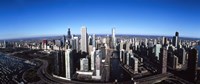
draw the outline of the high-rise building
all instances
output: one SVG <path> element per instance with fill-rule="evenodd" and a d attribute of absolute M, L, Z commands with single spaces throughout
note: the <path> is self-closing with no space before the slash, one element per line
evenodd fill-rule
<path fill-rule="evenodd" d="M 73 61 L 72 50 L 70 49 L 66 49 L 65 52 L 65 60 L 66 74 L 66 78 L 67 80 L 71 80 L 72 76 L 74 71 L 73 70 L 74 66 L 73 68 Z"/>
<path fill-rule="evenodd" d="M 133 62 L 134 60 L 134 73 L 138 73 L 138 66 L 139 60 L 138 59 L 134 57 Z"/>
<path fill-rule="evenodd" d="M 169 58 L 167 58 L 168 62 L 167 62 L 170 68 L 175 70 L 176 69 L 178 68 L 178 59 L 179 61 L 178 57 L 171 52 L 169 52 L 168 55 Z"/>
<path fill-rule="evenodd" d="M 112 28 L 112 40 L 114 50 L 116 47 L 116 41 L 115 32 L 115 28 Z"/>
<path fill-rule="evenodd" d="M 145 47 L 148 47 L 148 39 L 146 37 L 144 43 Z"/>
<path fill-rule="evenodd" d="M 122 40 L 120 43 L 120 50 L 124 49 L 125 51 L 124 46 L 124 42 Z"/>
<path fill-rule="evenodd" d="M 100 76 L 101 66 L 101 62 L 102 54 L 101 50 L 97 50 L 96 55 L 95 61 L 97 62 L 95 62 L 96 66 L 96 76 Z"/>
<path fill-rule="evenodd" d="M 81 50 L 82 52 L 86 52 L 87 54 L 88 50 L 88 39 L 87 35 L 88 37 L 87 32 L 87 28 L 84 26 L 82 26 L 81 31 Z"/>
<path fill-rule="evenodd" d="M 52 53 L 54 57 L 54 66 L 53 64 L 54 69 L 53 72 L 55 75 L 65 77 L 66 74 L 64 74 L 65 72 L 65 66 L 64 68 L 65 62 L 65 55 L 64 51 L 59 50 L 59 51 L 52 52 Z"/>
<path fill-rule="evenodd" d="M 126 64 L 127 60 L 127 51 L 124 51 L 122 54 L 122 63 L 125 64 Z"/>
<path fill-rule="evenodd" d="M 95 34 L 93 34 L 93 38 L 92 41 L 93 39 L 92 43 L 93 47 L 97 48 L 96 47 L 96 38 Z"/>
<path fill-rule="evenodd" d="M 106 48 L 105 50 L 106 47 L 104 45 L 100 47 L 101 52 L 102 56 L 101 54 L 101 59 L 105 59 L 106 55 Z"/>
<path fill-rule="evenodd" d="M 130 61 L 130 53 L 128 52 L 126 56 L 128 57 L 126 57 L 127 59 L 127 60 L 126 64 L 129 65 Z"/>
<path fill-rule="evenodd" d="M 184 48 L 180 48 L 178 51 L 178 56 L 179 62 L 178 60 L 179 63 L 184 65 L 186 60 L 186 52 Z"/>
<path fill-rule="evenodd" d="M 129 51 L 132 44 L 130 43 L 132 42 L 127 42 L 126 45 L 126 50 Z"/>
<path fill-rule="evenodd" d="M 63 47 L 65 47 L 66 42 L 66 38 L 64 34 L 61 41 L 62 42 L 61 45 Z"/>
<path fill-rule="evenodd" d="M 72 38 L 74 39 L 71 39 L 71 44 L 70 44 L 72 48 L 70 49 L 75 50 L 76 50 L 77 46 L 78 46 L 76 42 L 76 39 Z"/>
<path fill-rule="evenodd" d="M 123 59 L 123 58 L 125 50 L 123 49 L 121 50 L 120 51 L 120 60 L 122 63 Z"/>
<path fill-rule="evenodd" d="M 155 45 L 157 44 L 157 40 L 155 38 L 153 41 L 154 46 Z"/>
<path fill-rule="evenodd" d="M 7 43 L 4 39 L 4 43 L 3 47 L 6 48 L 7 47 Z"/>
<path fill-rule="evenodd" d="M 166 37 L 162 37 L 162 45 L 167 46 L 167 38 Z"/>
<path fill-rule="evenodd" d="M 68 28 L 68 32 L 67 37 L 68 40 L 72 38 L 70 28 Z"/>
<path fill-rule="evenodd" d="M 157 59 L 158 60 L 159 60 L 160 48 L 161 50 L 162 46 L 161 44 L 157 44 L 155 45 L 155 49 L 154 53 L 155 51 L 155 56 Z"/>
<path fill-rule="evenodd" d="M 93 40 L 91 39 L 93 39 L 91 35 L 88 37 L 88 44 L 91 45 L 92 45 L 93 41 L 92 43 Z"/>
<path fill-rule="evenodd" d="M 173 38 L 173 46 L 177 47 L 179 42 L 179 34 L 180 33 L 176 32 L 174 37 Z"/>
<path fill-rule="evenodd" d="M 71 40 L 72 36 L 71 33 L 70 28 L 68 28 L 67 37 L 68 38 L 64 37 L 65 39 L 64 45 L 71 45 Z"/>
<path fill-rule="evenodd" d="M 191 49 L 190 51 L 189 49 L 188 60 L 188 69 L 187 70 L 188 72 L 187 77 L 188 75 L 188 80 L 191 82 L 195 82 L 197 79 L 197 74 L 198 60 L 198 51 L 195 49 Z"/>
<path fill-rule="evenodd" d="M 43 40 L 42 43 L 42 47 L 45 51 L 47 48 L 47 40 Z"/>
<path fill-rule="evenodd" d="M 96 54 L 96 50 L 93 46 L 93 49 L 91 53 L 91 70 L 94 70 L 95 66 L 95 62 Z"/>
<path fill-rule="evenodd" d="M 77 37 L 73 37 L 73 39 L 75 43 L 76 44 L 73 43 L 71 43 L 75 45 L 75 48 L 77 52 L 78 52 L 80 48 L 78 47 L 80 46 L 79 43 L 79 38 Z M 73 46 L 74 45 L 72 45 L 72 46 Z"/>
<path fill-rule="evenodd" d="M 200 42 L 199 40 L 199 45 L 198 45 L 195 47 L 198 51 L 198 59 L 199 57 L 198 62 L 198 67 L 200 67 Z"/>
<path fill-rule="evenodd" d="M 162 47 L 164 48 L 161 48 L 160 57 L 160 65 L 161 67 L 160 66 L 161 73 L 166 73 L 167 71 L 167 52 L 168 54 L 166 47 Z"/>
<path fill-rule="evenodd" d="M 55 45 L 59 47 L 63 46 L 62 45 L 62 41 L 60 40 L 55 40 Z"/>
<path fill-rule="evenodd" d="M 165 43 L 165 37 L 162 37 L 162 45 L 166 44 Z"/>
<path fill-rule="evenodd" d="M 88 59 L 89 58 L 81 58 L 80 61 L 80 70 L 83 71 L 87 72 L 89 69 L 88 62 L 89 64 Z"/>

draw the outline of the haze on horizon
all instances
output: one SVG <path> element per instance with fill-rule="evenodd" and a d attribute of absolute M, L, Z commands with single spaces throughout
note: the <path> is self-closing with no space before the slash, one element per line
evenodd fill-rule
<path fill-rule="evenodd" d="M 111 34 L 111 28 L 116 27 L 116 34 L 123 34 L 146 35 L 156 35 L 173 36 L 176 31 L 178 31 L 181 37 L 195 37 L 200 38 L 200 5 L 200 1 L 196 0 L 0 0 L 0 39 L 14 38 L 27 37 L 44 36 L 55 35 L 60 35 L 67 34 L 67 27 L 71 28 L 72 34 L 80 34 L 80 29 L 84 24 L 87 28 L 89 34 Z"/>

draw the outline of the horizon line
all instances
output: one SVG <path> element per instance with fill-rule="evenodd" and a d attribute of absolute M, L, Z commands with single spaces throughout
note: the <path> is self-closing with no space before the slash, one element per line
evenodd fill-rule
<path fill-rule="evenodd" d="M 62 35 L 68 36 L 65 34 L 54 35 L 56 34 L 52 35 L 43 35 L 33 36 L 21 37 L 7 38 L 0 39 L 1 40 L 10 40 L 19 39 L 23 39 L 36 38 L 41 38 L 39 37 L 43 38 L 44 36 L 44 38 L 49 37 L 53 36 L 51 37 L 58 36 L 64 36 Z M 115 34 L 116 36 L 119 35 L 129 35 L 142 36 L 150 36 L 163 37 L 173 37 L 173 35 L 157 35 L 143 34 Z M 184 36 L 178 36 L 182 38 L 187 38 L 200 39 L 200 37 L 196 37 Z M 97 35 L 112 35 L 110 34 L 94 34 Z M 82 35 L 80 34 L 70 34 L 73 35 Z M 87 35 L 93 35 L 93 33 L 89 34 Z"/>

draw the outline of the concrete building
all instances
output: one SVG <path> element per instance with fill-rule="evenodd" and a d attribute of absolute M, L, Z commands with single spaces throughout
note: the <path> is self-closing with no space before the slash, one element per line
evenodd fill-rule
<path fill-rule="evenodd" d="M 93 51 L 91 53 L 91 70 L 94 70 L 95 66 L 95 61 L 96 55 L 96 51 L 95 47 L 93 47 Z"/>
<path fill-rule="evenodd" d="M 162 47 L 164 48 L 161 48 L 160 59 L 160 68 L 161 72 L 160 70 L 161 73 L 166 73 L 167 71 L 167 55 L 168 57 L 167 52 L 168 54 L 166 47 Z"/>
<path fill-rule="evenodd" d="M 93 47 L 97 48 L 96 47 L 96 37 L 94 33 L 93 36 L 92 43 Z"/>
<path fill-rule="evenodd" d="M 133 65 L 134 71 L 134 73 L 138 73 L 138 68 L 139 60 L 138 59 L 134 57 L 133 62 L 134 60 L 134 67 Z"/>
<path fill-rule="evenodd" d="M 64 47 L 65 47 L 66 42 L 66 38 L 64 34 L 61 40 L 61 45 L 59 46 Z"/>
<path fill-rule="evenodd" d="M 98 49 L 96 53 L 95 64 L 96 64 L 95 69 L 96 70 L 95 73 L 96 71 L 95 76 L 92 76 L 92 78 L 97 79 L 101 79 L 101 64 L 102 56 L 102 52 L 99 50 Z"/>
<path fill-rule="evenodd" d="M 178 62 L 183 65 L 185 64 L 186 60 L 186 52 L 184 48 L 180 48 L 178 51 L 178 57 L 179 61 Z"/>
<path fill-rule="evenodd" d="M 87 54 L 88 50 L 88 41 L 87 28 L 84 26 L 82 26 L 81 31 L 81 50 L 82 52 L 86 52 Z"/>
<path fill-rule="evenodd" d="M 72 50 L 70 49 L 66 49 L 65 52 L 65 60 L 66 74 L 66 78 L 67 80 L 71 80 L 72 76 L 74 71 L 73 70 L 74 66 L 73 68 L 73 61 Z"/>
<path fill-rule="evenodd" d="M 76 50 L 78 53 L 79 49 L 79 38 L 77 37 L 73 37 L 71 40 L 71 44 L 70 45 L 72 46 L 72 50 Z"/>
<path fill-rule="evenodd" d="M 113 49 L 117 48 L 116 47 L 116 41 L 115 32 L 115 28 L 112 28 L 112 37 Z"/>
<path fill-rule="evenodd" d="M 120 51 L 120 62 L 124 61 L 123 60 L 123 58 L 125 50 L 123 49 L 121 50 Z"/>
<path fill-rule="evenodd" d="M 160 48 L 161 50 L 162 46 L 161 44 L 156 44 L 154 48 L 155 56 L 157 59 L 158 60 L 159 60 Z"/>
<path fill-rule="evenodd" d="M 197 81 L 197 76 L 198 78 L 197 74 L 198 60 L 198 51 L 195 49 L 191 49 L 190 51 L 189 49 L 188 62 L 188 69 L 187 70 L 188 74 L 187 72 L 188 79 L 190 82 L 194 82 Z"/>
<path fill-rule="evenodd" d="M 80 71 L 87 72 L 89 69 L 88 62 L 89 64 L 88 59 L 89 58 L 81 58 L 80 61 Z"/>
<path fill-rule="evenodd" d="M 128 65 L 130 65 L 130 61 L 131 53 L 129 52 L 128 51 L 126 57 L 127 55 L 126 59 L 127 59 L 126 65 L 130 66 Z"/>
<path fill-rule="evenodd" d="M 4 40 L 3 48 L 6 48 L 7 46 L 7 42 Z"/>
<path fill-rule="evenodd" d="M 47 50 L 47 40 L 43 40 L 42 43 L 42 49 Z"/>
<path fill-rule="evenodd" d="M 176 69 L 178 68 L 178 63 L 179 65 L 178 60 L 179 60 L 177 56 L 172 53 L 168 53 L 168 58 L 169 56 L 168 61 L 169 62 L 167 62 L 170 68 L 175 70 Z"/>
<path fill-rule="evenodd" d="M 53 68 L 54 66 L 53 73 L 53 74 L 58 76 L 67 77 L 64 75 L 67 75 L 63 73 L 65 73 L 65 66 L 64 68 L 65 64 L 65 52 L 60 50 L 57 51 L 53 52 L 52 52 L 54 56 L 54 63 Z"/>

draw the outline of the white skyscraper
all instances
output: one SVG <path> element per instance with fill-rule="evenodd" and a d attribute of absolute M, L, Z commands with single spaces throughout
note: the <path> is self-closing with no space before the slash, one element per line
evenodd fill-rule
<path fill-rule="evenodd" d="M 91 70 L 94 70 L 95 66 L 95 64 L 96 52 L 95 54 L 96 51 L 94 46 L 93 49 L 91 53 Z"/>
<path fill-rule="evenodd" d="M 93 47 L 96 47 L 96 41 L 95 34 L 93 34 L 93 39 L 92 43 Z"/>
<path fill-rule="evenodd" d="M 126 57 L 127 55 L 126 60 L 127 61 L 126 64 L 129 65 L 130 57 L 130 53 L 127 53 Z"/>
<path fill-rule="evenodd" d="M 97 50 L 96 53 L 95 63 L 96 67 L 95 65 L 96 72 L 95 76 L 92 76 L 92 78 L 97 79 L 101 79 L 101 65 L 102 55 L 102 51 L 101 50 Z"/>
<path fill-rule="evenodd" d="M 160 51 L 160 50 L 162 47 L 162 45 L 160 44 L 156 44 L 155 47 L 155 52 L 154 50 L 155 54 L 156 58 L 157 56 L 157 60 L 159 60 L 160 55 L 159 57 Z"/>
<path fill-rule="evenodd" d="M 78 37 L 73 37 L 71 40 L 71 42 L 72 50 L 76 50 L 78 53 L 79 49 L 79 41 Z"/>
<path fill-rule="evenodd" d="M 96 66 L 96 76 L 100 76 L 100 70 L 101 62 L 101 58 L 99 54 L 97 54 L 96 59 L 96 64 L 95 62 Z"/>
<path fill-rule="evenodd" d="M 116 41 L 115 32 L 115 28 L 112 28 L 112 39 L 113 43 L 112 41 L 113 45 L 113 49 L 114 48 L 116 47 Z"/>
<path fill-rule="evenodd" d="M 139 60 L 138 59 L 134 57 L 134 73 L 138 73 L 138 64 Z"/>
<path fill-rule="evenodd" d="M 66 78 L 67 80 L 71 80 L 71 78 L 73 74 L 72 75 L 73 72 L 72 70 L 73 68 L 72 64 L 73 66 L 72 61 L 72 50 L 70 49 L 66 49 L 65 52 L 65 62 L 66 74 Z"/>
<path fill-rule="evenodd" d="M 82 26 L 81 31 L 81 48 L 82 52 L 88 52 L 88 48 L 86 47 L 88 47 L 88 43 L 87 32 L 87 28 L 84 26 Z"/>
<path fill-rule="evenodd" d="M 80 61 L 80 70 L 82 71 L 86 71 L 86 73 L 89 69 L 88 64 L 88 58 L 81 58 Z"/>

